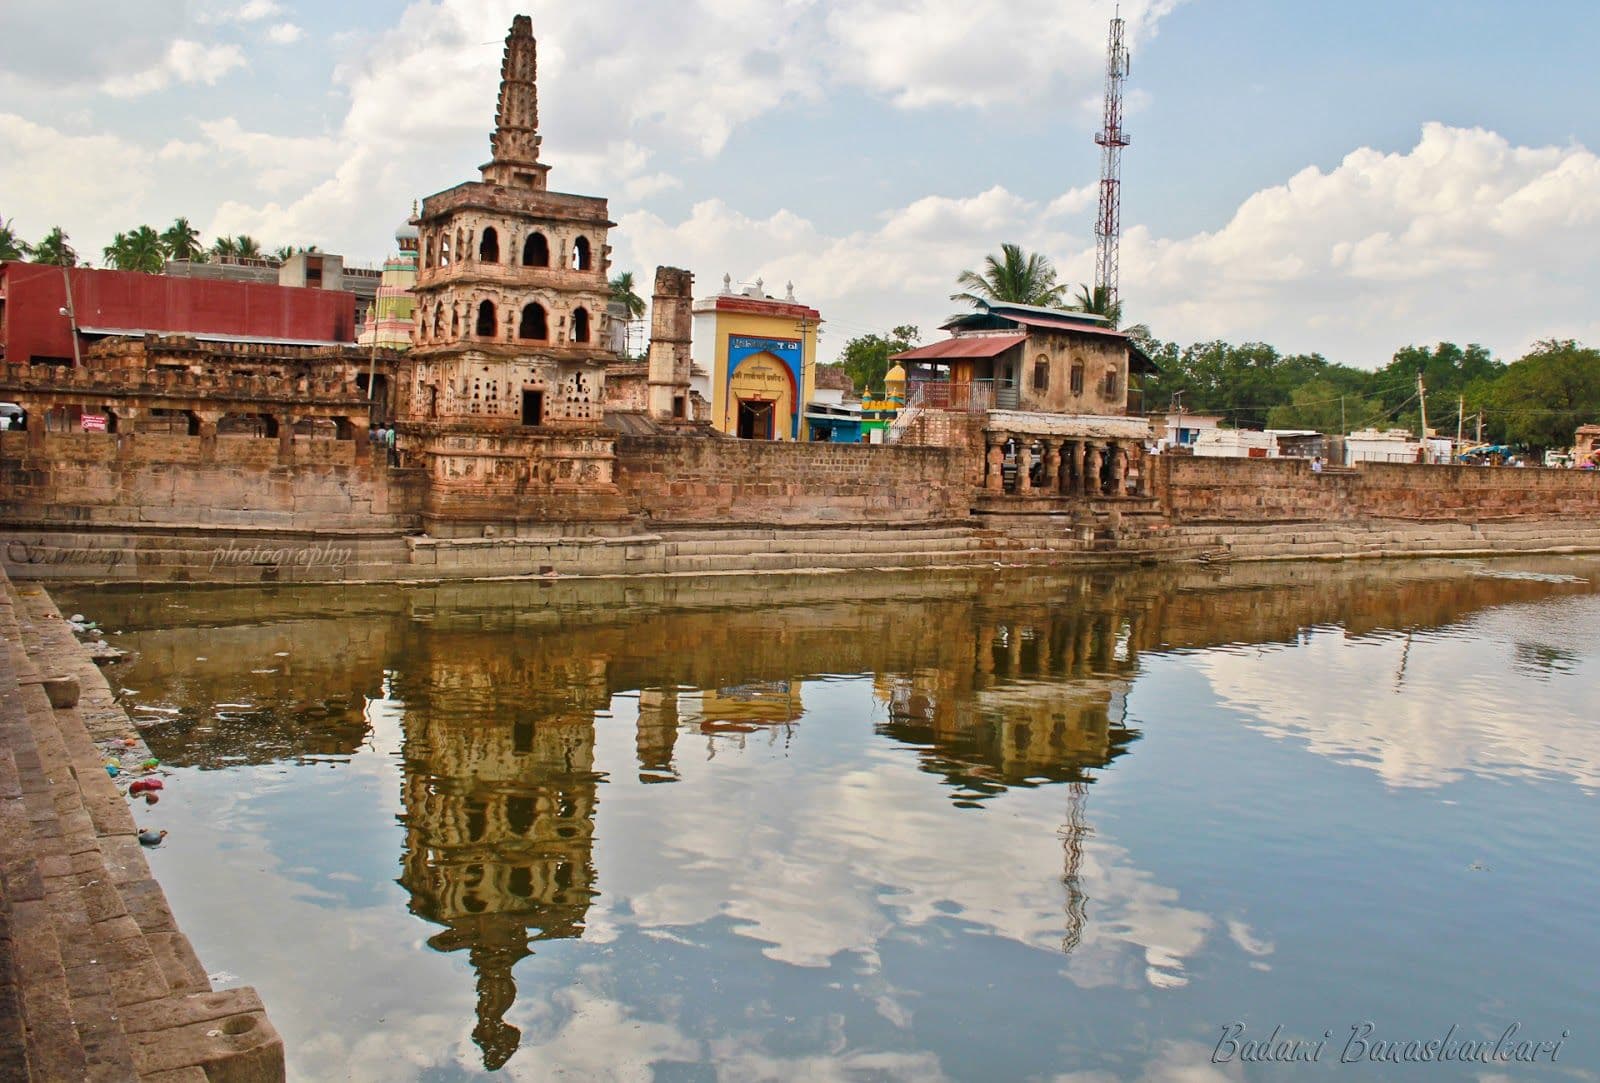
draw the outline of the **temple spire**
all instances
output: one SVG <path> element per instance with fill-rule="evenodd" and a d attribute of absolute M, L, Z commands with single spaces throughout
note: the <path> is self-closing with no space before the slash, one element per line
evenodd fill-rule
<path fill-rule="evenodd" d="M 503 57 L 495 130 L 491 137 L 492 160 L 481 168 L 486 181 L 509 186 L 543 188 L 549 167 L 539 163 L 540 137 L 538 133 L 537 66 L 536 44 L 529 15 L 516 15 L 507 36 Z"/>

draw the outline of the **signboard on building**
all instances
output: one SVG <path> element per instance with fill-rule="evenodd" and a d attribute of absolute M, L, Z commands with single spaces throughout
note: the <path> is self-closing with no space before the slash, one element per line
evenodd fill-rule
<path fill-rule="evenodd" d="M 81 426 L 83 431 L 88 432 L 92 431 L 103 432 L 107 431 L 107 415 L 85 413 L 81 417 Z"/>

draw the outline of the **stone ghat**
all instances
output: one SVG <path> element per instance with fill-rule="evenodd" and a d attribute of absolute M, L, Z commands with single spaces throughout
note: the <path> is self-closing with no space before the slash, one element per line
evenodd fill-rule
<path fill-rule="evenodd" d="M 140 848 L 127 801 L 110 780 L 84 714 L 124 733 L 133 732 L 102 678 L 40 587 L 14 585 L 0 573 L 0 1076 L 7 1080 L 149 1080 L 164 1083 L 252 1083 L 284 1079 L 283 1045 L 252 988 L 213 991 L 204 969 L 177 925 Z"/>

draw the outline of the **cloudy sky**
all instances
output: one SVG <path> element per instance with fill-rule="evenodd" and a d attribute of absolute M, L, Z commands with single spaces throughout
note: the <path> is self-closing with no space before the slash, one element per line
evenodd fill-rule
<path fill-rule="evenodd" d="M 266 245 L 315 244 L 360 263 L 381 262 L 414 199 L 470 178 L 487 157 L 501 44 L 513 13 L 530 12 L 540 43 L 542 133 L 555 189 L 610 197 L 615 265 L 646 280 L 659 262 L 691 268 L 701 293 L 715 291 L 725 273 L 780 294 L 786 281 L 825 314 L 825 356 L 854 335 L 910 322 L 937 338 L 955 276 L 1007 240 L 1048 253 L 1071 282 L 1091 277 L 1099 101 L 1109 0 L 353 0 L 335 4 L 279 0 L 3 0 L 0 4 L 0 214 L 30 240 L 59 223 L 92 259 L 118 230 L 188 215 L 206 234 L 248 232 Z M 1165 339 L 1261 340 L 1371 368 L 1408 343 L 1481 342 L 1508 359 L 1552 334 L 1600 342 L 1600 135 L 1599 14 L 1587 0 L 1549 0 L 1533 10 L 1499 0 L 1360 0 L 1314 5 L 1267 0 L 1124 0 L 1134 54 L 1124 182 L 1123 296 L 1129 316 Z"/>

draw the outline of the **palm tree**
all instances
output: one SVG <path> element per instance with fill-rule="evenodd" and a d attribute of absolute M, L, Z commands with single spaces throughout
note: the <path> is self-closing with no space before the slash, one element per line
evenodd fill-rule
<path fill-rule="evenodd" d="M 286 245 L 277 247 L 269 258 L 274 262 L 281 264 L 286 262 L 298 251 L 295 246 L 289 245 Z"/>
<path fill-rule="evenodd" d="M 218 259 L 232 258 L 238 254 L 236 242 L 233 237 L 226 235 L 220 235 L 213 243 L 210 250 L 212 256 Z"/>
<path fill-rule="evenodd" d="M 238 258 L 249 259 L 262 259 L 263 255 L 258 242 L 247 235 L 242 234 L 234 238 L 235 254 Z"/>
<path fill-rule="evenodd" d="M 1122 304 L 1120 299 L 1113 299 L 1108 289 L 1102 286 L 1091 287 L 1084 285 L 1079 287 L 1078 293 L 1072 306 L 1076 310 L 1084 313 L 1104 316 L 1111 328 L 1119 328 L 1122 318 Z"/>
<path fill-rule="evenodd" d="M 611 298 L 622 303 L 626 306 L 630 320 L 642 318 L 647 310 L 646 302 L 636 293 L 633 271 L 626 271 L 620 273 L 610 281 Z"/>
<path fill-rule="evenodd" d="M 196 260 L 203 254 L 204 250 L 199 242 L 200 232 L 192 226 L 186 217 L 180 217 L 175 219 L 170 227 L 161 233 L 159 238 L 167 256 L 174 260 Z"/>
<path fill-rule="evenodd" d="M 993 255 L 986 256 L 983 273 L 965 269 L 956 280 L 962 291 L 951 295 L 951 300 L 967 302 L 976 307 L 982 302 L 1007 302 L 1053 308 L 1064 308 L 1066 284 L 1057 282 L 1056 273 L 1049 258 L 1039 253 L 1025 253 L 1018 244 L 1004 243 L 999 260 Z"/>
<path fill-rule="evenodd" d="M 150 226 L 144 224 L 128 234 L 117 233 L 112 243 L 103 250 L 107 263 L 120 270 L 150 273 L 159 273 L 164 269 L 166 253 L 159 234 Z"/>
<path fill-rule="evenodd" d="M 61 265 L 70 267 L 78 264 L 78 255 L 68 242 L 68 238 L 60 226 L 54 226 L 45 238 L 32 247 L 32 254 L 35 262 Z"/>
<path fill-rule="evenodd" d="M 0 261 L 24 260 L 30 255 L 30 247 L 17 236 L 14 230 L 14 219 L 11 223 L 0 218 Z"/>

